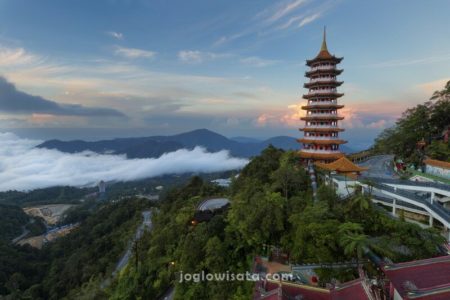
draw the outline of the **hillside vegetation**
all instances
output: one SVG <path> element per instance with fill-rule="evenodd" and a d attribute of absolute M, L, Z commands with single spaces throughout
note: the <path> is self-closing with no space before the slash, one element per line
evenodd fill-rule
<path fill-rule="evenodd" d="M 384 130 L 375 141 L 374 151 L 380 153 L 392 153 L 408 162 L 420 166 L 423 155 L 417 148 L 417 142 L 423 140 L 426 142 L 425 155 L 435 159 L 446 161 L 450 162 L 450 142 L 444 142 L 442 135 L 444 131 L 448 129 L 450 125 L 450 80 L 446 85 L 443 90 L 435 92 L 429 101 L 418 105 L 405 111 L 402 116 L 396 123 L 394 127 Z"/>
<path fill-rule="evenodd" d="M 253 159 L 242 171 L 229 190 L 209 185 L 196 176 L 186 186 L 174 190 L 167 195 L 154 219 L 153 231 L 143 237 L 137 250 L 137 259 L 124 270 L 108 291 L 110 299 L 158 299 L 171 286 L 175 286 L 175 299 L 250 299 L 254 282 L 236 281 L 214 281 L 194 283 L 188 282 L 181 283 L 177 280 L 179 273 L 199 273 L 203 271 L 207 273 L 244 273 L 252 270 L 254 255 L 269 255 L 267 245 L 275 246 L 290 254 L 292 263 L 327 263 L 362 258 L 362 249 L 368 248 L 378 255 L 388 257 L 394 261 L 403 261 L 433 256 L 439 254 L 438 246 L 443 243 L 443 239 L 435 230 L 424 230 L 417 225 L 394 219 L 375 207 L 366 196 L 357 195 L 345 201 L 340 200 L 333 190 L 323 185 L 319 188 L 317 202 L 313 202 L 308 174 L 300 165 L 296 153 L 268 147 L 261 155 Z M 225 196 L 231 198 L 231 206 L 226 213 L 214 216 L 209 222 L 191 223 L 197 205 L 204 197 Z M 351 269 L 330 272 L 325 269 L 318 271 L 320 276 L 319 284 L 323 286 L 333 278 L 348 280 L 357 278 L 357 270 Z"/>
<path fill-rule="evenodd" d="M 14 246 L 5 241 L 0 241 L 0 299 L 96 299 L 107 299 L 106 293 L 100 289 L 101 283 L 110 276 L 118 260 L 124 252 L 131 237 L 142 220 L 141 212 L 152 204 L 148 201 L 135 199 L 130 199 L 123 201 L 97 206 L 88 216 L 84 216 L 80 227 L 68 235 L 44 246 L 41 251 L 27 246 Z"/>
<path fill-rule="evenodd" d="M 29 218 L 23 211 L 20 207 L 15 206 L 11 205 L 6 205 L 0 204 L 0 240 L 9 241 L 22 233 L 22 227 L 28 222 Z"/>

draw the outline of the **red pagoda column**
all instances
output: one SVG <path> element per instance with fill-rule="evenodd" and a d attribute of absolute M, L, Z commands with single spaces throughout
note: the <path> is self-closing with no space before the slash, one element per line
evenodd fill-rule
<path fill-rule="evenodd" d="M 322 46 L 318 55 L 313 60 L 307 60 L 306 64 L 309 68 L 305 75 L 310 80 L 303 85 L 309 92 L 302 97 L 308 101 L 306 106 L 302 106 L 302 110 L 306 110 L 306 116 L 300 119 L 305 121 L 305 126 L 299 130 L 304 131 L 304 137 L 298 140 L 303 146 L 300 151 L 300 155 L 304 162 L 313 161 L 325 162 L 326 163 L 331 162 L 343 156 L 338 146 L 347 142 L 339 138 L 339 132 L 344 131 L 344 129 L 338 127 L 339 120 L 345 119 L 337 111 L 345 106 L 338 104 L 338 98 L 342 97 L 343 93 L 338 93 L 337 89 L 343 82 L 337 81 L 336 77 L 344 71 L 336 68 L 336 67 L 343 59 L 330 54 L 327 48 L 326 39 L 326 31 L 324 30 Z"/>

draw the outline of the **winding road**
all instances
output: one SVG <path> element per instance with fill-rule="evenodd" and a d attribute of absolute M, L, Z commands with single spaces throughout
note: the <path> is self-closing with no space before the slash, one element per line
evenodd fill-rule
<path fill-rule="evenodd" d="M 35 221 L 35 219 L 34 218 L 30 218 L 30 221 L 26 224 L 22 226 L 22 234 L 21 234 L 13 239 L 12 238 L 12 243 L 15 244 L 28 235 L 30 231 L 25 227 L 29 224 L 33 224 Z"/>
<path fill-rule="evenodd" d="M 132 249 L 135 242 L 141 238 L 145 230 L 151 230 L 152 226 L 151 215 L 151 211 L 144 211 L 143 213 L 142 211 L 143 220 L 142 224 L 138 227 L 135 234 L 133 238 L 130 242 L 128 247 L 126 251 L 117 264 L 115 269 L 112 275 L 115 276 L 127 265 L 132 254 Z"/>

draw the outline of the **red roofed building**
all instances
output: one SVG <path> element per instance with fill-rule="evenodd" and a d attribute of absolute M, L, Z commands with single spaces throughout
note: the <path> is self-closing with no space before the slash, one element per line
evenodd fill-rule
<path fill-rule="evenodd" d="M 434 258 L 409 262 L 385 266 L 383 269 L 386 277 L 390 282 L 390 294 L 392 300 L 405 299 L 436 300 L 450 300 L 450 256 L 443 256 Z"/>
<path fill-rule="evenodd" d="M 333 288 L 324 288 L 315 286 L 308 284 L 297 283 L 297 282 L 267 279 L 262 279 L 256 282 L 253 295 L 253 300 L 348 300 L 374 300 L 377 298 L 372 295 L 368 282 L 364 279 L 360 278 L 352 281 L 347 282 Z M 273 274 L 290 273 L 283 268 L 277 271 L 278 264 L 274 266 L 257 255 L 254 262 L 253 272 L 262 275 Z"/>
<path fill-rule="evenodd" d="M 253 299 L 257 300 L 304 300 L 368 300 L 375 299 L 370 293 L 369 287 L 363 279 L 356 279 L 358 280 L 351 281 L 333 289 L 329 289 L 294 283 L 287 282 L 265 281 L 259 281 L 256 286 Z"/>

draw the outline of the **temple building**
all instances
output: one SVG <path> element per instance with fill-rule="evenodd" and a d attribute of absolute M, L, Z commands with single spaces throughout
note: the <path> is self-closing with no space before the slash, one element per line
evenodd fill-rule
<path fill-rule="evenodd" d="M 345 118 L 338 114 L 338 110 L 345 106 L 338 104 L 337 99 L 343 96 L 343 93 L 338 93 L 337 89 L 343 82 L 337 81 L 337 77 L 343 70 L 337 69 L 337 66 L 343 59 L 330 54 L 327 47 L 326 40 L 326 31 L 324 30 L 322 45 L 319 53 L 313 60 L 307 60 L 306 65 L 310 68 L 305 75 L 310 81 L 303 85 L 308 89 L 308 93 L 302 96 L 309 102 L 301 108 L 306 111 L 306 116 L 301 118 L 305 123 L 305 127 L 299 129 L 304 132 L 304 137 L 298 140 L 303 146 L 300 151 L 300 155 L 304 162 L 310 161 L 328 163 L 345 156 L 339 151 L 339 145 L 347 142 L 339 138 L 339 132 L 345 130 L 338 126 L 338 121 Z"/>
<path fill-rule="evenodd" d="M 368 170 L 368 168 L 359 166 L 355 164 L 348 159 L 344 156 L 331 163 L 326 163 L 316 162 L 315 165 L 318 168 L 328 172 L 333 173 L 351 178 L 351 179 L 355 179 L 359 176 L 361 172 Z"/>

